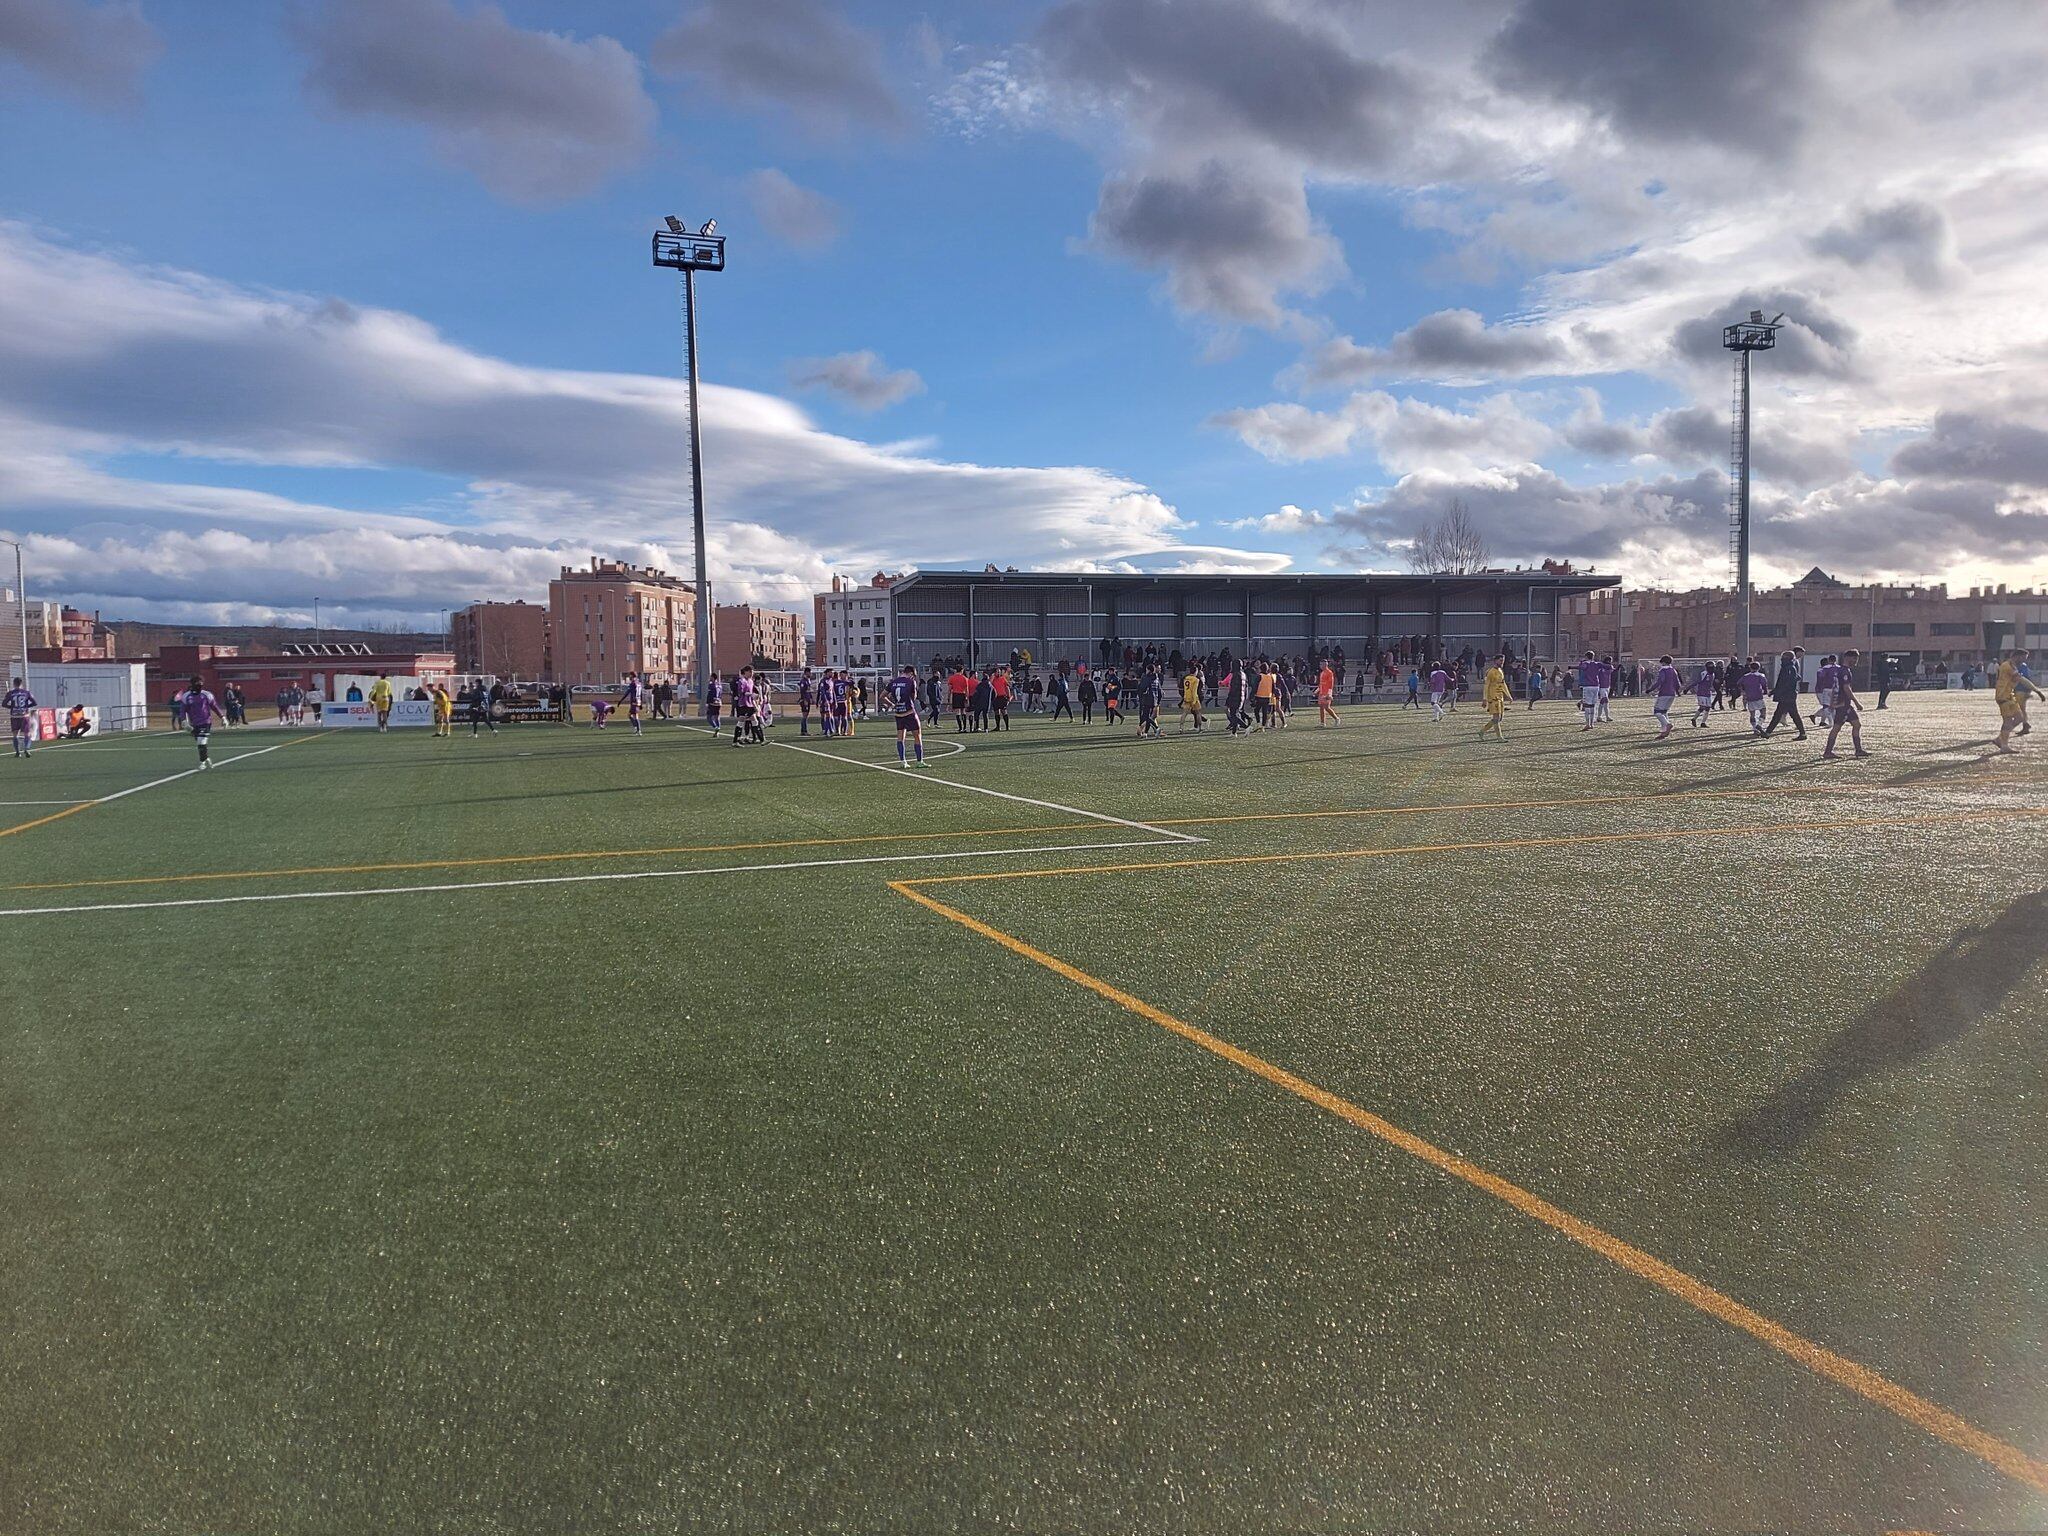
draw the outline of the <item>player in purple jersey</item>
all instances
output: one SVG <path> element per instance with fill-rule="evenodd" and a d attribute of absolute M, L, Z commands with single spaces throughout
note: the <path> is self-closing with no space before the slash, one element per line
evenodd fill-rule
<path fill-rule="evenodd" d="M 22 677 L 13 677 L 11 687 L 0 703 L 4 703 L 9 717 L 10 737 L 16 758 L 30 757 L 34 734 L 33 712 L 36 706 L 35 698 L 25 685 Z"/>
<path fill-rule="evenodd" d="M 1710 666 L 1703 664 L 1693 684 L 1693 690 L 1696 700 L 1695 713 L 1691 723 L 1696 727 L 1704 727 L 1707 723 L 1707 717 L 1716 706 L 1719 690 L 1719 684 Z"/>
<path fill-rule="evenodd" d="M 1822 756 L 1828 759 L 1836 759 L 1835 743 L 1844 725 L 1848 726 L 1851 732 L 1854 756 L 1860 758 L 1870 756 L 1861 739 L 1860 705 L 1853 683 L 1854 664 L 1861 654 L 1857 651 L 1849 650 L 1843 654 L 1834 670 L 1833 691 L 1827 696 L 1831 714 L 1831 727 Z"/>
<path fill-rule="evenodd" d="M 797 700 L 799 711 L 800 736 L 809 736 L 810 718 L 816 698 L 816 689 L 811 669 L 805 668 L 800 679 L 797 692 Z"/>
<path fill-rule="evenodd" d="M 1659 658 L 1653 689 L 1655 695 L 1654 714 L 1660 728 L 1657 740 L 1664 740 L 1673 730 L 1669 712 L 1682 686 L 1680 677 L 1670 655 L 1664 655 Z"/>
<path fill-rule="evenodd" d="M 221 705 L 213 694 L 204 688 L 201 677 L 195 675 L 190 678 L 187 690 L 180 695 L 184 708 L 186 721 L 195 741 L 201 769 L 210 768 L 210 733 L 214 723 L 224 715 Z"/>
<path fill-rule="evenodd" d="M 1445 697 L 1450 681 L 1449 674 L 1440 662 L 1428 673 L 1428 689 L 1434 722 L 1445 719 Z"/>
<path fill-rule="evenodd" d="M 907 749 L 914 746 L 916 763 L 921 767 L 925 763 L 917 699 L 917 681 L 912 666 L 904 664 L 886 686 L 886 699 L 895 716 L 899 763 L 908 763 Z"/>
<path fill-rule="evenodd" d="M 1756 659 L 1752 657 L 1740 679 L 1740 687 L 1753 736 L 1761 737 L 1766 734 L 1765 719 L 1769 687 L 1769 680 Z"/>
<path fill-rule="evenodd" d="M 757 719 L 757 690 L 751 666 L 743 667 L 733 682 L 734 728 L 732 743 L 735 747 L 747 743 L 764 741 Z"/>
<path fill-rule="evenodd" d="M 1584 717 L 1583 731 L 1591 732 L 1597 719 L 1600 701 L 1598 678 L 1598 662 L 1594 651 L 1587 650 L 1577 665 L 1577 681 L 1580 689 L 1582 710 Z"/>

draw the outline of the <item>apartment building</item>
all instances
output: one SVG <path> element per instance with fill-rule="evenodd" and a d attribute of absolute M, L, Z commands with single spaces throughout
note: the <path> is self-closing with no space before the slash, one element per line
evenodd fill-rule
<path fill-rule="evenodd" d="M 895 611 L 890 589 L 900 577 L 878 572 L 864 586 L 834 575 L 830 591 L 814 594 L 814 622 L 817 641 L 815 660 L 830 668 L 892 665 L 894 658 Z"/>
<path fill-rule="evenodd" d="M 732 673 L 749 664 L 785 669 L 801 667 L 806 659 L 800 615 L 787 611 L 742 604 L 715 606 L 713 620 L 713 656 L 715 668 L 722 673 Z"/>
<path fill-rule="evenodd" d="M 550 644 L 556 680 L 572 686 L 615 683 L 629 670 L 657 678 L 689 674 L 694 654 L 695 601 L 692 583 L 664 571 L 593 557 L 589 569 L 565 567 L 549 589 Z"/>
<path fill-rule="evenodd" d="M 521 600 L 516 602 L 480 601 L 450 615 L 451 641 L 460 672 L 524 681 L 552 679 L 554 674 L 550 609 Z"/>

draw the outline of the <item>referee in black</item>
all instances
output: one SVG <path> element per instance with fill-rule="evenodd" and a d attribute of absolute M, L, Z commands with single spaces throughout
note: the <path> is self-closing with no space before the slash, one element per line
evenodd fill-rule
<path fill-rule="evenodd" d="M 1779 669 L 1772 688 L 1772 695 L 1775 707 L 1772 717 L 1763 734 L 1767 736 L 1773 733 L 1781 722 L 1789 719 L 1797 731 L 1799 741 L 1805 740 L 1807 735 L 1799 706 L 1801 678 L 1800 660 L 1803 655 L 1803 648 L 1796 647 L 1781 654 Z"/>

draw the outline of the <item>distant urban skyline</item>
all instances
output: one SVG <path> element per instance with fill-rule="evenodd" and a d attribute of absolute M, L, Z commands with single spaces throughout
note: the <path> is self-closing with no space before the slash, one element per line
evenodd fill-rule
<path fill-rule="evenodd" d="M 1755 308 L 1787 314 L 1781 345 L 1757 364 L 1757 581 L 1782 585 L 1816 564 L 1845 579 L 2048 585 L 2048 301 L 2038 274 L 2048 209 L 2048 9 L 2006 0 L 1941 7 L 1863 0 L 1608 8 L 1555 0 L 1077 0 L 1007 7 L 824 0 L 329 0 L 241 9 L 201 0 L 0 0 L 0 535 L 26 544 L 31 594 L 130 620 L 311 625 L 440 627 L 440 612 L 480 598 L 543 598 L 557 569 L 597 556 L 689 571 L 687 460 L 675 279 L 647 265 L 647 239 L 663 214 L 719 219 L 731 266 L 700 286 L 714 596 L 804 612 L 832 575 L 943 566 L 1267 572 L 1401 568 L 1418 525 L 1460 499 L 1503 565 L 1562 558 L 1675 590 L 1725 584 L 1729 375 L 1719 327 Z"/>

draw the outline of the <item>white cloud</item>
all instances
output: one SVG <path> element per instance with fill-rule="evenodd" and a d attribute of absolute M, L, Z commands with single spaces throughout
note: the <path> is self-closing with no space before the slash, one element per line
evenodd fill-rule
<path fill-rule="evenodd" d="M 1275 512 L 1256 517 L 1250 517 L 1225 523 L 1225 527 L 1232 529 L 1251 529 L 1268 536 L 1296 536 L 1327 525 L 1330 520 L 1322 512 L 1287 504 Z"/>
<path fill-rule="evenodd" d="M 1369 446 L 1385 468 L 1398 474 L 1418 469 L 1468 468 L 1527 461 L 1554 440 L 1550 427 L 1526 412 L 1514 396 L 1503 393 L 1484 398 L 1471 411 L 1463 411 L 1381 391 L 1355 392 L 1339 409 L 1319 412 L 1290 401 L 1219 413 L 1208 424 L 1233 431 L 1249 446 L 1274 461 L 1288 462 L 1344 456 L 1359 446 Z"/>
<path fill-rule="evenodd" d="M 319 596 L 416 616 L 487 593 L 534 596 L 556 565 L 600 552 L 682 568 L 688 546 L 686 390 L 674 379 L 521 366 L 460 347 L 412 315 L 261 292 L 49 244 L 17 227 L 0 225 L 0 487 L 9 537 L 26 535 L 39 581 L 118 613 L 128 604 L 236 602 L 296 610 Z M 821 430 L 787 400 L 714 384 L 703 388 L 706 479 L 716 576 L 730 591 L 797 601 L 839 568 L 1004 561 L 1043 566 L 1218 560 L 1285 564 L 1285 557 L 1182 546 L 1176 511 L 1140 484 L 1092 467 L 988 467 L 877 447 Z M 333 468 L 344 490 L 352 473 L 401 468 L 446 477 L 451 490 L 428 503 L 379 513 L 198 482 L 188 464 L 210 460 Z M 95 456 L 112 452 L 177 454 L 189 462 L 173 483 L 95 467 Z"/>

